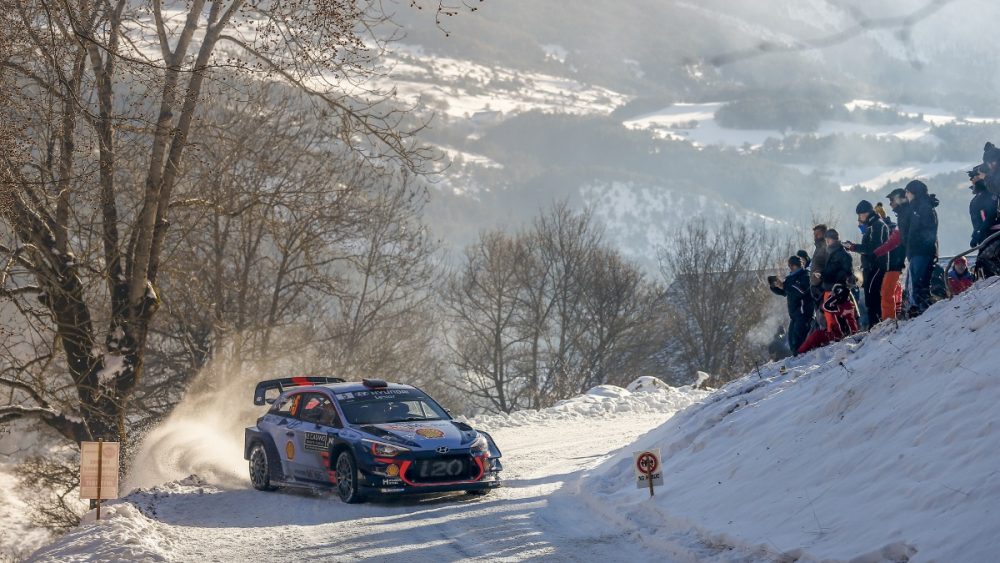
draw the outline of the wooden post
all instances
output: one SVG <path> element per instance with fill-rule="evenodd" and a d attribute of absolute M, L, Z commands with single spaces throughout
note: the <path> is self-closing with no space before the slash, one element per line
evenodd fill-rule
<path fill-rule="evenodd" d="M 98 441 L 98 459 L 97 482 L 97 497 L 96 520 L 100 521 L 101 507 L 101 501 L 102 493 L 101 489 L 102 481 L 102 468 L 103 440 L 101 437 Z"/>

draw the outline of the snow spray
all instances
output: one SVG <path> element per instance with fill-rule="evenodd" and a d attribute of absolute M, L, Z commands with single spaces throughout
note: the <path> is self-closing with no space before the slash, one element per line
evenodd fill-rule
<path fill-rule="evenodd" d="M 249 486 L 246 462 L 243 458 L 243 428 L 252 426 L 265 409 L 252 405 L 253 389 L 257 382 L 275 375 L 275 361 L 268 362 L 268 367 L 254 366 L 245 361 L 235 366 L 225 361 L 213 362 L 198 374 L 183 399 L 166 420 L 148 433 L 142 442 L 130 473 L 125 480 L 125 491 L 138 487 L 150 487 L 196 475 L 206 482 L 226 488 Z"/>

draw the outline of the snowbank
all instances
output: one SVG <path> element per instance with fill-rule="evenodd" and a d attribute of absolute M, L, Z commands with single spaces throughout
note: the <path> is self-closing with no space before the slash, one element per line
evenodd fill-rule
<path fill-rule="evenodd" d="M 600 517 L 668 552 L 684 541 L 682 530 L 695 530 L 701 545 L 713 547 L 700 557 L 723 561 L 750 559 L 885 561 L 995 561 L 1000 541 L 1000 517 L 996 514 L 1000 493 L 1000 450 L 996 446 L 1000 431 L 1000 383 L 995 372 L 1000 355 L 1000 283 L 990 279 L 951 301 L 937 304 L 918 319 L 903 324 L 883 323 L 864 339 L 846 341 L 793 360 L 772 364 L 723 388 L 711 398 L 669 420 L 581 480 L 573 493 Z M 662 448 L 664 483 L 653 498 L 634 484 L 631 451 L 650 447 Z"/>
<path fill-rule="evenodd" d="M 97 523 L 93 512 L 87 514 L 84 523 L 52 544 L 34 553 L 27 561 L 58 561 L 63 562 L 106 561 L 138 561 L 151 562 L 172 561 L 170 554 L 184 538 L 164 536 L 160 526 L 141 512 L 136 505 L 126 502 L 119 502 L 102 509 L 102 521 Z"/>
<path fill-rule="evenodd" d="M 487 430 L 533 425 L 557 425 L 570 420 L 606 418 L 629 414 L 671 414 L 684 409 L 710 395 L 710 391 L 694 389 L 689 386 L 674 388 L 656 378 L 646 377 L 637 380 L 630 384 L 628 389 L 610 385 L 597 386 L 580 396 L 561 401 L 552 407 L 539 410 L 523 410 L 508 414 L 490 415 L 480 415 L 468 421 L 473 426 Z"/>

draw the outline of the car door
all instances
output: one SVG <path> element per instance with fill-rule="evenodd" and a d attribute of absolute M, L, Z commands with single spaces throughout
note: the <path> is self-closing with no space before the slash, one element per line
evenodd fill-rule
<path fill-rule="evenodd" d="M 287 480 L 296 480 L 296 457 L 301 448 L 296 442 L 294 429 L 299 423 L 294 416 L 298 409 L 301 399 L 301 393 L 287 395 L 279 399 L 267 416 L 268 430 L 278 451 L 278 455 L 281 461 L 283 474 Z"/>
<path fill-rule="evenodd" d="M 320 392 L 308 392 L 302 394 L 298 408 L 295 413 L 295 419 L 290 428 L 294 435 L 295 446 L 297 450 L 295 462 L 296 478 L 330 485 L 336 480 L 331 477 L 329 454 L 331 435 L 335 435 L 340 425 L 339 417 L 332 400 L 327 394 Z"/>

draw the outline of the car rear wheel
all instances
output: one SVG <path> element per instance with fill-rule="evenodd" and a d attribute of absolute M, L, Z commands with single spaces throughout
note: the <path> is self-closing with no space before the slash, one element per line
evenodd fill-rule
<path fill-rule="evenodd" d="M 262 444 L 258 442 L 251 449 L 249 464 L 250 479 L 253 487 L 258 490 L 267 491 L 275 491 L 277 487 L 271 485 L 269 462 L 266 450 Z"/>
<path fill-rule="evenodd" d="M 363 497 L 359 491 L 359 483 L 357 466 L 353 457 L 350 452 L 344 451 L 338 457 L 336 463 L 337 484 L 338 494 L 342 501 L 346 503 L 358 503 L 364 501 Z"/>

